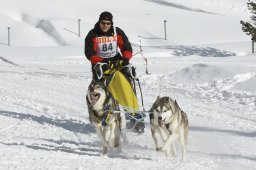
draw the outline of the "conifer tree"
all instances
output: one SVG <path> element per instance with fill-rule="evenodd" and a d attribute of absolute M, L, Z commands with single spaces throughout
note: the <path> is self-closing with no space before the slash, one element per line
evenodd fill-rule
<path fill-rule="evenodd" d="M 252 14 L 253 15 L 249 18 L 253 21 L 249 22 L 245 22 L 241 20 L 240 23 L 242 24 L 242 28 L 243 32 L 247 33 L 246 34 L 251 36 L 252 44 L 252 49 L 253 47 L 252 51 L 254 54 L 254 42 L 256 42 L 256 27 L 253 25 L 256 25 L 256 3 L 253 2 L 249 0 L 249 2 L 247 4 L 248 8 Z"/>

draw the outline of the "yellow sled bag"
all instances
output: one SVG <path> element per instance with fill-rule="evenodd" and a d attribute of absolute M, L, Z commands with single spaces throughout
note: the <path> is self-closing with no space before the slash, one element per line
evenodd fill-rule
<path fill-rule="evenodd" d="M 139 107 L 137 98 L 133 90 L 131 85 L 125 77 L 120 71 L 116 71 L 113 75 L 113 76 L 108 85 L 108 89 L 109 91 L 112 95 L 115 100 L 122 106 L 126 108 L 126 107 L 130 109 L 137 110 Z"/>

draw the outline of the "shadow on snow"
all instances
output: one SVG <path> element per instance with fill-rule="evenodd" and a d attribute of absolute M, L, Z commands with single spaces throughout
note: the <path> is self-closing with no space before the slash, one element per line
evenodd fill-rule
<path fill-rule="evenodd" d="M 253 156 L 253 154 L 251 157 L 240 154 L 223 154 L 209 153 L 199 152 L 191 151 L 191 153 L 198 153 L 206 155 L 215 156 L 213 157 L 222 158 L 220 157 L 224 158 L 239 159 L 244 159 L 252 161 L 256 161 L 256 155 Z"/>
<path fill-rule="evenodd" d="M 161 0 L 144 0 L 146 1 L 158 4 L 172 7 L 184 10 L 192 11 L 197 12 L 199 12 L 211 14 L 216 14 L 214 13 L 213 13 L 199 9 L 195 9 L 184 6 L 177 3 L 173 3 Z"/>
<path fill-rule="evenodd" d="M 78 142 L 66 140 L 43 139 L 37 139 L 40 141 L 46 141 L 43 143 L 39 143 L 41 142 L 30 144 L 23 142 L 0 142 L 3 144 L 9 146 L 24 146 L 31 149 L 37 150 L 54 151 L 58 151 L 75 154 L 81 155 L 96 156 L 102 156 L 102 147 L 100 141 L 86 142 Z M 75 133 L 81 133 L 86 134 L 95 133 L 95 130 L 93 126 L 89 124 L 85 124 L 80 122 L 76 122 L 75 120 L 66 120 L 54 119 L 43 116 L 37 116 L 29 114 L 20 113 L 7 111 L 0 111 L 0 115 L 18 119 L 23 120 L 33 121 L 43 125 L 43 124 L 47 124 L 62 128 Z M 115 152 L 112 148 L 109 157 L 112 158 L 129 159 L 136 160 L 141 159 L 148 160 L 152 159 L 145 157 L 139 157 L 135 155 L 129 156 L 123 155 L 125 154 Z"/>
<path fill-rule="evenodd" d="M 225 57 L 236 56 L 236 53 L 228 51 L 215 48 L 210 47 L 198 46 L 180 45 L 176 45 L 178 46 L 141 46 L 144 47 L 149 47 L 161 49 L 167 49 L 171 50 L 171 54 L 175 56 L 189 56 L 193 55 L 205 57 Z M 134 44 L 132 45 L 137 46 L 139 46 L 140 45 Z"/>
<path fill-rule="evenodd" d="M 214 48 L 210 47 L 206 47 L 188 46 L 176 46 L 172 47 L 160 47 L 166 49 L 171 49 L 173 50 L 172 54 L 176 56 L 185 56 L 196 55 L 206 57 L 225 57 L 234 56 L 237 54 L 232 52 L 231 52 Z"/>
<path fill-rule="evenodd" d="M 232 130 L 218 129 L 211 128 L 207 127 L 191 126 L 190 128 L 189 126 L 189 130 L 194 131 L 209 132 L 213 132 L 228 133 L 235 135 L 247 137 L 256 137 L 256 131 L 249 132 L 239 131 Z"/>
<path fill-rule="evenodd" d="M 62 128 L 69 131 L 76 133 L 80 133 L 87 134 L 94 133 L 95 131 L 93 126 L 89 124 L 83 123 L 75 120 L 65 119 L 67 120 L 54 119 L 47 117 L 43 115 L 41 116 L 37 116 L 29 114 L 13 112 L 5 111 L 0 111 L 0 115 L 6 116 L 11 118 L 15 118 L 21 120 L 28 120 L 36 122 L 40 124 L 47 124 Z"/>
<path fill-rule="evenodd" d="M 51 144 L 39 143 L 27 144 L 23 142 L 11 142 L 13 143 L 2 142 L 0 143 L 9 146 L 22 146 L 35 150 L 54 151 L 58 151 L 80 155 L 95 156 L 102 156 L 102 148 L 99 142 L 91 142 L 93 143 L 87 142 L 76 142 L 74 141 L 62 140 L 45 139 L 43 140 Z M 115 153 L 113 149 L 111 149 L 109 154 L 108 155 L 109 158 L 130 159 L 128 160 L 141 160 L 139 159 L 147 160 L 151 160 L 150 158 L 137 156 L 135 155 L 130 155 L 132 156 L 122 154 L 122 152 L 116 152 Z"/>

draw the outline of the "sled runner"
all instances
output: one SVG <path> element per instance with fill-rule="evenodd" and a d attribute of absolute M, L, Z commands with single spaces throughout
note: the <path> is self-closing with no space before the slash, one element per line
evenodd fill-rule
<path fill-rule="evenodd" d="M 135 68 L 129 64 L 123 67 L 122 64 L 122 60 L 118 60 L 110 63 L 99 63 L 95 65 L 95 69 L 99 80 L 103 81 L 113 98 L 121 105 L 122 109 L 125 113 L 125 115 L 127 122 L 127 129 L 129 129 L 139 133 L 143 133 L 145 125 L 144 124 L 144 120 L 146 116 L 145 114 L 145 110 L 141 111 L 139 110 L 138 97 L 137 99 L 136 88 L 135 83 L 138 83 L 141 94 L 141 100 L 143 108 L 144 108 L 142 92 L 140 86 L 139 79 L 136 77 Z"/>

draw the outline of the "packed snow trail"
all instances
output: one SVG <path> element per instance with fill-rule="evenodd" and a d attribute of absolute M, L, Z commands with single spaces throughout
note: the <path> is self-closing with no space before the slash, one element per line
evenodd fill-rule
<path fill-rule="evenodd" d="M 84 68 L 90 68 L 89 64 L 83 63 L 84 58 L 54 57 L 37 59 L 37 65 L 33 66 L 29 62 L 33 57 L 26 61 L 14 61 L 23 67 L 2 65 L 0 73 L 1 84 L 0 89 L 0 117 L 1 123 L 0 130 L 1 138 L 0 143 L 1 157 L 0 161 L 2 169 L 83 169 L 87 167 L 91 169 L 118 169 L 122 167 L 126 169 L 171 169 L 221 169 L 225 168 L 242 169 L 252 169 L 255 165 L 255 125 L 255 99 L 253 93 L 233 93 L 227 89 L 223 90 L 222 86 L 214 86 L 214 81 L 221 81 L 222 85 L 231 81 L 232 77 L 222 78 L 216 80 L 199 84 L 176 84 L 171 77 L 180 72 L 144 75 L 139 68 L 138 73 L 141 81 L 146 110 L 150 108 L 159 92 L 159 80 L 162 79 L 162 88 L 161 95 L 167 95 L 176 99 L 181 107 L 188 115 L 190 127 L 188 143 L 188 162 L 179 164 L 181 154 L 174 158 L 168 158 L 162 153 L 156 152 L 150 130 L 148 116 L 145 120 L 146 125 L 145 132 L 139 136 L 133 132 L 127 131 L 128 144 L 124 145 L 121 152 L 111 150 L 108 158 L 102 157 L 102 148 L 94 129 L 89 123 L 85 95 L 91 79 L 89 73 L 83 72 Z M 143 68 L 143 61 L 139 58 L 134 60 Z M 235 81 L 237 76 L 233 76 L 232 86 L 242 81 Z M 179 63 L 179 59 L 171 58 L 173 63 Z M 160 61 L 156 59 L 150 59 L 154 63 Z M 171 59 L 166 58 L 161 62 L 167 62 Z M 62 71 L 65 66 L 69 69 Z M 223 96 L 224 93 L 230 98 Z M 253 74 L 248 78 L 253 78 Z"/>

